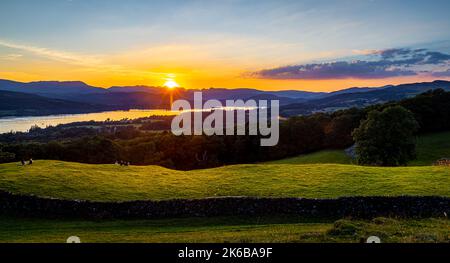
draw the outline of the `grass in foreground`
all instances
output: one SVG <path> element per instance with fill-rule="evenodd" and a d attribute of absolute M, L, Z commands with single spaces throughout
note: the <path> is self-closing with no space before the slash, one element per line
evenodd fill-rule
<path fill-rule="evenodd" d="M 31 194 L 43 197 L 105 201 L 144 200 L 157 200 L 181 198 L 199 198 L 223 196 L 284 197 L 329 198 L 348 196 L 370 196 L 429 195 L 450 196 L 450 169 L 446 167 L 423 166 L 419 167 L 367 167 L 351 165 L 329 164 L 311 164 L 307 165 L 273 164 L 234 165 L 211 169 L 188 171 L 177 171 L 155 166 L 136 166 L 122 167 L 115 165 L 94 165 L 53 161 L 38 160 L 32 165 L 23 167 L 16 163 L 0 164 L 0 189 L 14 193 Z"/>
<path fill-rule="evenodd" d="M 78 236 L 84 243 L 101 242 L 147 242 L 168 243 L 177 242 L 181 243 L 198 242 L 340 242 L 358 242 L 372 235 L 379 236 L 383 242 L 450 242 L 450 231 L 449 220 L 443 219 L 399 220 L 384 218 L 377 218 L 370 221 L 351 220 L 325 221 L 312 221 L 291 217 L 278 218 L 274 217 L 256 218 L 230 217 L 221 217 L 219 218 L 196 218 L 153 220 L 107 221 L 98 222 L 86 221 L 73 221 L 9 218 L 0 218 L 0 242 L 18 242 L 31 243 L 35 242 L 54 243 L 64 243 L 69 236 Z"/>

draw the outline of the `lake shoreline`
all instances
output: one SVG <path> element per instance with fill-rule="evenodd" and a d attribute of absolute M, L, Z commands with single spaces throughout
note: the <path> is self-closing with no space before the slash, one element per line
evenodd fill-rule
<path fill-rule="evenodd" d="M 11 132 L 27 132 L 32 127 L 37 125 L 42 128 L 45 128 L 49 126 L 54 126 L 76 122 L 91 121 L 104 121 L 108 120 L 117 121 L 124 119 L 136 119 L 145 117 L 174 115 L 169 110 L 163 109 L 120 109 L 118 110 L 88 111 L 89 112 L 75 113 L 47 114 L 45 115 L 40 114 L 23 116 L 0 116 L 0 134 Z"/>

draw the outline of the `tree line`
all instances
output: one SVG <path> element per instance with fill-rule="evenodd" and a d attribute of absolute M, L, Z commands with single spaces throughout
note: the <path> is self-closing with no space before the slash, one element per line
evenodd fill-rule
<path fill-rule="evenodd" d="M 358 161 L 362 164 L 389 165 L 403 165 L 405 161 L 414 157 L 414 142 L 409 140 L 417 134 L 450 130 L 450 93 L 442 90 L 433 90 L 405 100 L 370 106 L 365 108 L 354 108 L 328 113 L 318 113 L 307 116 L 294 116 L 280 122 L 280 140 L 278 145 L 273 147 L 261 147 L 259 136 L 175 136 L 165 129 L 170 119 L 145 125 L 143 130 L 132 125 L 109 127 L 103 127 L 103 129 L 71 127 L 65 127 L 63 134 L 67 137 L 60 137 L 61 131 L 53 128 L 59 135 L 52 135 L 49 130 L 46 136 L 34 137 L 38 139 L 23 140 L 28 135 L 21 133 L 0 134 L 0 162 L 17 161 L 23 159 L 49 159 L 97 164 L 104 163 L 113 163 L 120 159 L 135 165 L 147 165 L 152 164 L 164 166 L 169 168 L 186 170 L 220 166 L 228 164 L 249 163 L 280 159 L 325 149 L 343 149 L 351 146 L 357 142 Z M 405 131 L 396 141 L 405 142 L 405 144 L 388 149 L 389 142 L 380 141 L 384 134 L 399 134 L 395 127 L 387 125 L 390 121 Z M 378 148 L 388 154 L 370 153 L 364 152 L 364 145 Z M 164 131 L 156 132 L 145 132 L 153 128 Z M 373 137 L 378 139 L 370 141 Z"/>

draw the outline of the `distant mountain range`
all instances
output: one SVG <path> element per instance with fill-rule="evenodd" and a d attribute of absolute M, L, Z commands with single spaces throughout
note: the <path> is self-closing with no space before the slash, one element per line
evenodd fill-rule
<path fill-rule="evenodd" d="M 284 116 L 301 115 L 305 115 L 317 112 L 329 112 L 352 107 L 365 107 L 371 105 L 383 103 L 391 101 L 396 101 L 416 96 L 429 90 L 442 89 L 446 91 L 450 91 L 450 81 L 445 81 L 437 80 L 432 82 L 428 82 L 385 86 L 378 88 L 352 88 L 335 92 L 328 93 L 327 95 L 316 98 L 303 102 L 295 103 L 287 105 L 281 107 L 281 114 Z"/>
<path fill-rule="evenodd" d="M 79 81 L 62 82 L 54 81 L 45 81 L 25 83 L 7 80 L 0 80 L 0 117 L 9 116 L 20 116 L 94 112 L 108 110 L 115 110 L 169 108 L 169 94 L 167 89 L 161 87 L 143 86 L 116 86 L 105 89 L 88 85 Z M 264 91 L 253 89 L 233 89 L 215 88 L 203 89 L 203 100 L 216 99 L 220 101 L 241 99 L 270 100 L 280 100 L 282 114 L 287 116 L 320 112 L 327 112 L 350 107 L 360 107 L 390 101 L 394 101 L 417 95 L 431 89 L 441 88 L 450 92 L 450 82 L 438 80 L 432 82 L 405 84 L 394 86 L 393 85 L 375 88 L 361 87 L 355 87 L 327 93 L 323 92 L 313 92 L 292 90 L 278 91 Z M 174 93 L 174 99 L 182 98 L 192 101 L 195 89 L 177 89 Z"/>
<path fill-rule="evenodd" d="M 0 117 L 13 116 L 40 116 L 44 115 L 67 114 L 87 113 L 104 111 L 110 109 L 102 105 L 96 105 L 58 99 L 44 97 L 37 95 L 25 93 L 6 91 L 0 91 Z"/>
<path fill-rule="evenodd" d="M 50 97 L 58 95 L 73 94 L 81 94 L 104 93 L 108 92 L 105 89 L 91 86 L 84 83 L 80 81 L 68 81 L 64 82 L 54 81 L 48 81 L 30 82 L 26 83 L 14 81 L 6 80 L 0 80 L 0 90 L 10 91 L 17 92 L 30 93 Z"/>

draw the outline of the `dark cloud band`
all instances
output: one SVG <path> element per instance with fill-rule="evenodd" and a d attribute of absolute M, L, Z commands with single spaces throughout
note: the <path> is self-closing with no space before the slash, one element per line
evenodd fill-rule
<path fill-rule="evenodd" d="M 369 55 L 367 55 L 367 59 L 363 60 L 347 61 L 329 62 L 287 66 L 253 72 L 247 74 L 248 77 L 268 79 L 305 79 L 310 80 L 355 78 L 362 79 L 373 79 L 403 76 L 413 76 L 421 73 L 438 74 L 438 72 L 434 72 L 426 68 L 430 66 L 440 66 L 440 70 L 441 74 L 448 74 L 450 71 L 449 67 L 450 63 L 450 55 L 441 52 L 429 51 L 425 49 L 412 49 L 402 48 L 400 49 L 391 49 L 376 51 Z"/>

